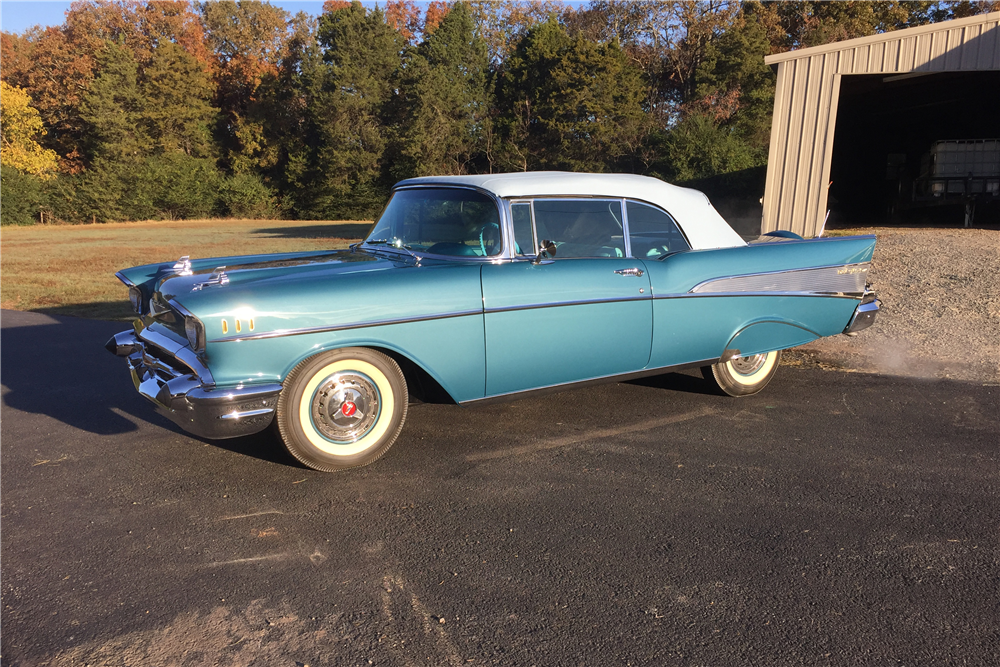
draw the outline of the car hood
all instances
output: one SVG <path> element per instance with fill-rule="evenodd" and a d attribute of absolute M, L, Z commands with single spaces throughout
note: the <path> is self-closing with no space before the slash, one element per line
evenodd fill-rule
<path fill-rule="evenodd" d="M 166 299 L 177 299 L 186 304 L 193 299 L 198 300 L 199 293 L 205 295 L 240 292 L 247 289 L 278 283 L 325 280 L 332 277 L 367 272 L 393 271 L 408 268 L 414 264 L 411 258 L 403 256 L 395 257 L 389 252 L 377 254 L 361 251 L 342 250 L 313 254 L 285 254 L 227 257 L 193 261 L 191 273 L 187 275 L 168 273 L 158 278 L 154 288 Z"/>
<path fill-rule="evenodd" d="M 481 262 L 454 260 L 430 260 L 388 250 L 356 250 L 218 258 L 191 261 L 191 274 L 181 275 L 172 263 L 125 270 L 120 275 L 150 291 L 152 312 L 176 311 L 193 314 L 204 322 L 208 342 L 237 337 L 264 337 L 275 333 L 408 319 L 445 316 L 482 311 L 480 276 Z M 169 315 L 159 319 L 182 335 L 183 321 Z"/>

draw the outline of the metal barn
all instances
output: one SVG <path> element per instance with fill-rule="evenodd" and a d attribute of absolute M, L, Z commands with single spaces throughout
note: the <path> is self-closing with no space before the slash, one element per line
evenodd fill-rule
<path fill-rule="evenodd" d="M 831 204 L 841 216 L 865 224 L 884 220 L 901 209 L 964 204 L 968 223 L 969 203 L 989 201 L 994 209 L 1000 205 L 1000 34 L 1000 12 L 987 14 L 768 56 L 764 61 L 777 70 L 777 83 L 763 207 L 762 231 L 789 230 L 809 238 L 821 232 Z"/>

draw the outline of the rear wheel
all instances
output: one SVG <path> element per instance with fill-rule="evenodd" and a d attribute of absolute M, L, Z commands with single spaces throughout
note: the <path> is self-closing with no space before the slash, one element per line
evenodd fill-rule
<path fill-rule="evenodd" d="M 719 363 L 701 368 L 704 377 L 715 384 L 722 392 L 731 396 L 743 396 L 755 394 L 763 389 L 771 379 L 776 371 L 781 357 L 781 350 L 742 357 L 738 357 L 724 363 Z"/>
<path fill-rule="evenodd" d="M 366 465 L 380 458 L 395 442 L 405 419 L 408 401 L 406 384 L 399 366 L 385 354 L 365 348 L 345 348 L 316 355 L 302 362 L 288 375 L 278 401 L 275 420 L 281 437 L 290 454 L 308 467 L 327 472 Z"/>

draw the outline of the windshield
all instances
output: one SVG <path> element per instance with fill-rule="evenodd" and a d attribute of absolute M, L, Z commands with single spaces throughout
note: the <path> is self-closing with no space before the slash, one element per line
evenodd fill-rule
<path fill-rule="evenodd" d="M 396 191 L 366 239 L 364 244 L 393 246 L 431 254 L 480 257 L 499 255 L 502 248 L 499 213 L 494 200 L 473 190 L 454 188 L 418 188 Z"/>

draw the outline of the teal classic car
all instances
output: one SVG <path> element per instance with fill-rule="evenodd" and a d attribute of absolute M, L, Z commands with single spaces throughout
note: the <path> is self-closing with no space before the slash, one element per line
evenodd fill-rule
<path fill-rule="evenodd" d="M 810 239 L 786 238 L 747 244 L 727 225 L 702 193 L 639 175 L 540 173 L 415 178 L 398 183 L 365 240 L 345 250 L 182 260 L 119 271 L 137 315 L 133 329 L 114 336 L 106 347 L 127 360 L 137 391 L 184 430 L 209 439 L 248 435 L 273 425 L 289 452 L 307 466 L 326 472 L 367 464 L 382 456 L 399 436 L 411 398 L 470 403 L 699 366 L 719 390 L 735 397 L 759 392 L 774 375 L 782 350 L 825 336 L 855 332 L 872 324 L 879 306 L 866 280 L 875 244 L 874 236 Z"/>

